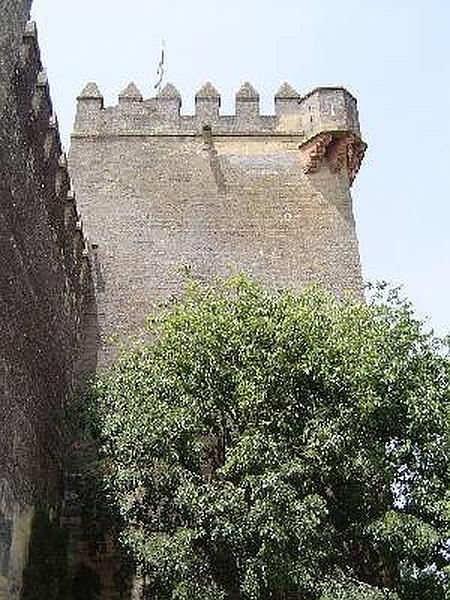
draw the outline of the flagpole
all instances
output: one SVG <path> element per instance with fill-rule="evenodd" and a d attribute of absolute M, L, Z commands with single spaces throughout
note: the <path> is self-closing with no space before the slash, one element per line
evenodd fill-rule
<path fill-rule="evenodd" d="M 161 57 L 158 66 L 156 75 L 158 79 L 154 87 L 160 93 L 165 73 L 165 41 L 166 40 L 162 39 L 161 44 Z"/>

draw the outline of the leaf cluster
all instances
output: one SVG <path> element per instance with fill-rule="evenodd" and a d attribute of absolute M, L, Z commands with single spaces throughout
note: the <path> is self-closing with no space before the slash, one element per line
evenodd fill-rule
<path fill-rule="evenodd" d="M 286 290 L 272 292 L 242 275 L 212 284 L 189 281 L 185 296 L 148 319 L 151 341 L 125 350 L 111 372 L 100 379 L 93 388 L 92 418 L 102 451 L 101 474 L 123 523 L 122 539 L 146 579 L 149 597 L 183 600 L 188 598 L 264 600 L 292 597 L 306 599 L 450 598 L 448 571 L 450 508 L 449 363 L 439 342 L 415 319 L 411 306 L 395 293 L 378 289 L 366 304 L 349 297 L 339 298 L 315 286 L 299 294 Z"/>

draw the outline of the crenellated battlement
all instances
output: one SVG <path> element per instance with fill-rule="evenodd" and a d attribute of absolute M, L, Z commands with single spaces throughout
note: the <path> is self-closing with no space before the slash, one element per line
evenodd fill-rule
<path fill-rule="evenodd" d="M 31 118 L 28 125 L 30 138 L 33 142 L 31 148 L 34 158 L 35 177 L 39 177 L 45 215 L 49 230 L 48 235 L 54 243 L 52 250 L 57 256 L 58 266 L 64 279 L 64 303 L 68 318 L 73 320 L 77 331 L 77 339 L 81 332 L 79 323 L 87 281 L 90 277 L 89 242 L 83 231 L 82 223 L 75 200 L 75 196 L 68 168 L 68 160 L 61 143 L 58 120 L 54 111 L 47 74 L 42 65 L 37 28 L 34 22 L 27 22 L 23 36 L 20 71 L 23 83 L 23 92 L 27 91 L 27 99 L 30 105 L 28 114 Z"/>
<path fill-rule="evenodd" d="M 28 21 L 23 36 L 22 57 L 23 69 L 27 72 L 33 118 L 32 125 L 36 142 L 36 155 L 40 152 L 39 145 L 43 149 L 46 189 L 45 188 L 46 207 L 54 232 L 55 238 L 63 254 L 65 262 L 64 268 L 68 283 L 68 289 L 74 290 L 80 286 L 89 269 L 83 262 L 88 256 L 88 243 L 84 236 L 75 202 L 75 194 L 71 187 L 67 158 L 62 148 L 57 117 L 54 113 L 47 74 L 42 65 L 36 24 Z M 95 86 L 91 86 L 89 94 L 101 96 Z M 81 302 L 80 298 L 75 299 L 76 294 L 72 293 L 71 303 Z M 71 307 L 75 315 L 79 310 L 78 305 Z"/>
<path fill-rule="evenodd" d="M 226 137 L 259 137 L 284 139 L 299 148 L 304 174 L 316 171 L 326 156 L 335 173 L 346 168 L 351 186 L 359 169 L 367 146 L 361 139 L 356 99 L 343 87 L 319 87 L 302 96 L 288 83 L 284 83 L 274 96 L 274 115 L 261 115 L 259 93 L 249 82 L 245 82 L 235 94 L 235 115 L 221 115 L 221 95 L 210 82 L 205 83 L 195 95 L 195 113 L 191 115 L 181 115 L 182 98 L 175 86 L 169 83 L 153 98 L 145 99 L 133 81 L 121 92 L 116 106 L 105 107 L 103 97 L 96 83 L 87 84 L 78 98 L 76 118 L 72 138 L 158 137 L 163 136 L 188 137 L 205 137 L 205 131 L 211 140 Z"/>
<path fill-rule="evenodd" d="M 319 87 L 302 96 L 287 83 L 283 84 L 274 97 L 274 115 L 261 115 L 259 93 L 246 81 L 235 95 L 235 115 L 220 115 L 221 95 L 211 83 L 207 83 L 195 94 L 195 115 L 181 115 L 182 98 L 177 89 L 169 83 L 153 98 L 145 99 L 133 81 L 119 95 L 119 100 L 116 106 L 105 107 L 103 97 L 95 83 L 88 83 L 79 96 L 73 136 L 139 135 L 143 136 L 174 135 L 190 136 L 201 135 L 204 126 L 211 127 L 212 135 L 294 135 L 305 142 L 322 132 L 348 132 L 360 138 L 360 130 L 356 99 L 343 87 Z"/>

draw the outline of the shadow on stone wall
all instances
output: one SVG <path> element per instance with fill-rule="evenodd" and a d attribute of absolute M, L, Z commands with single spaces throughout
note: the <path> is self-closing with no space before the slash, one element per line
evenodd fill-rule
<path fill-rule="evenodd" d="M 69 587 L 67 553 L 67 533 L 61 528 L 57 519 L 50 519 L 48 513 L 44 510 L 37 510 L 33 518 L 28 555 L 28 563 L 23 576 L 23 586 L 21 600 L 67 600 Z"/>
<path fill-rule="evenodd" d="M 89 411 L 85 411 L 85 400 L 91 380 L 96 372 L 101 342 L 98 321 L 98 310 L 96 296 L 98 278 L 95 273 L 87 281 L 88 285 L 84 293 L 85 302 L 83 306 L 79 356 L 77 366 L 79 383 L 76 400 L 69 420 L 72 433 L 72 441 L 66 475 L 61 523 L 68 536 L 67 554 L 68 558 L 68 576 L 69 582 L 67 596 L 68 600 L 130 600 L 130 587 L 131 571 L 118 546 L 117 519 L 110 512 L 97 476 L 97 449 L 93 443 L 89 434 Z M 95 263 L 90 267 L 95 271 Z"/>

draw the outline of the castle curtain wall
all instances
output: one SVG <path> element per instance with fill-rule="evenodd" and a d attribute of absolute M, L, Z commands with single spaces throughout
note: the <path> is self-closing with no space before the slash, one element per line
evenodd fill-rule
<path fill-rule="evenodd" d="M 57 124 L 50 99 L 48 82 L 41 63 L 36 27 L 27 23 L 31 1 L 8 1 L 2 2 L 0 52 L 0 213 L 0 598 L 14 600 L 21 595 L 23 569 L 27 564 L 30 537 L 36 515 L 43 510 L 49 522 L 57 522 L 62 498 L 68 443 L 64 415 L 79 380 L 79 349 L 82 338 L 82 316 L 89 289 L 89 261 L 84 254 L 84 243 L 76 209 L 70 195 L 70 181 L 65 157 L 62 153 Z"/>

